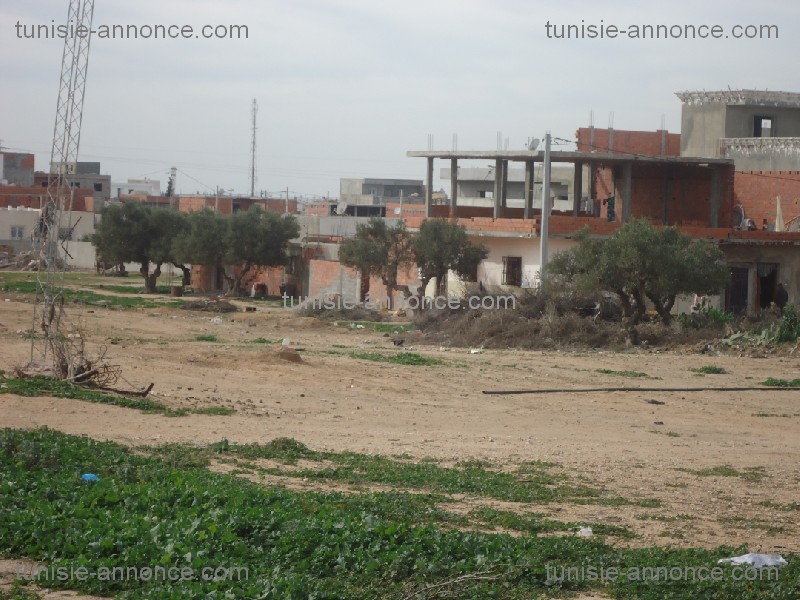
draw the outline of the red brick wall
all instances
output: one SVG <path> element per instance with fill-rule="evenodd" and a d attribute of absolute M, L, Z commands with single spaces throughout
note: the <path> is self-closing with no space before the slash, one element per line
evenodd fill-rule
<path fill-rule="evenodd" d="M 746 217 L 754 220 L 757 228 L 761 229 L 764 218 L 769 224 L 774 226 L 777 208 L 777 197 L 780 196 L 784 223 L 800 214 L 800 171 L 750 171 L 748 172 L 735 172 L 734 189 L 734 204 L 741 204 L 745 211 Z"/>
<path fill-rule="evenodd" d="M 670 224 L 690 224 L 708 226 L 710 217 L 711 180 L 712 181 L 711 169 L 681 165 L 670 165 L 668 173 L 667 198 L 667 219 Z M 631 214 L 633 218 L 649 218 L 660 223 L 663 216 L 663 207 L 664 165 L 638 165 L 633 168 L 631 192 L 633 198 Z M 613 170 L 609 168 L 602 168 L 597 170 L 595 197 L 601 200 L 616 194 L 617 201 L 615 209 L 619 220 L 622 213 L 621 193 L 622 179 L 617 179 L 615 190 L 613 178 Z M 732 220 L 734 198 L 733 166 L 722 175 L 720 194 L 720 208 L 719 227 L 730 227 Z M 602 205 L 601 215 L 605 220 L 607 213 L 607 207 Z"/>
<path fill-rule="evenodd" d="M 21 206 L 39 209 L 47 200 L 47 189 L 40 186 L 10 186 L 0 186 L 0 207 L 14 207 Z M 79 211 L 87 211 L 86 196 L 92 197 L 92 190 L 81 188 L 75 188 L 73 196 L 73 203 L 72 210 Z"/>
<path fill-rule="evenodd" d="M 594 143 L 590 146 L 591 129 L 587 128 L 579 128 L 576 133 L 577 150 L 583 152 L 602 151 L 610 151 L 649 156 L 661 156 L 661 144 L 662 134 L 661 130 L 653 132 L 643 131 L 613 130 L 613 147 L 610 148 L 611 135 L 609 129 L 594 129 Z M 666 156 L 680 156 L 680 134 L 673 134 L 667 133 L 666 150 Z"/>

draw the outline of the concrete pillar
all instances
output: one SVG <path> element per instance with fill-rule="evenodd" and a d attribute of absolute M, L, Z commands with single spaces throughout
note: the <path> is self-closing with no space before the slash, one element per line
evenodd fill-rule
<path fill-rule="evenodd" d="M 533 197 L 534 165 L 534 161 L 525 161 L 525 191 L 524 196 L 525 200 L 523 216 L 524 219 L 530 219 L 532 215 Z"/>
<path fill-rule="evenodd" d="M 574 166 L 573 195 L 573 215 L 578 217 L 580 209 L 580 201 L 582 197 L 583 177 L 583 162 L 576 162 Z"/>
<path fill-rule="evenodd" d="M 632 212 L 632 165 L 630 162 L 626 162 L 623 166 L 623 183 L 622 187 L 623 191 L 623 198 L 621 214 L 622 223 L 624 224 L 630 221 Z"/>
<path fill-rule="evenodd" d="M 431 218 L 433 215 L 432 189 L 433 183 L 433 179 L 434 157 L 428 157 L 427 160 L 426 188 L 425 195 L 426 217 Z"/>
<path fill-rule="evenodd" d="M 458 190 L 458 158 L 451 158 L 451 199 L 450 203 L 449 216 L 451 219 L 456 218 L 456 214 Z"/>
<path fill-rule="evenodd" d="M 752 263 L 748 268 L 748 278 L 747 301 L 747 315 L 754 315 L 757 311 L 756 301 L 757 297 L 758 282 L 757 265 Z"/>
<path fill-rule="evenodd" d="M 507 208 L 508 178 L 508 171 L 509 165 L 507 159 L 502 162 L 502 186 L 501 190 L 502 202 L 502 208 L 505 209 Z"/>
<path fill-rule="evenodd" d="M 709 227 L 720 227 L 721 194 L 721 179 L 720 168 L 712 167 L 711 179 L 710 206 L 710 214 Z"/>
<path fill-rule="evenodd" d="M 498 158 L 495 163 L 494 199 L 494 205 L 493 218 L 498 219 L 501 213 L 502 199 L 503 161 Z"/>

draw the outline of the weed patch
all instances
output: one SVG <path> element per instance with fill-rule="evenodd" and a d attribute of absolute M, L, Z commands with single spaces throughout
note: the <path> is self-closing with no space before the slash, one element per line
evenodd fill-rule
<path fill-rule="evenodd" d="M 800 379 L 796 379 L 790 380 L 774 378 L 771 377 L 760 383 L 760 385 L 771 387 L 792 388 L 800 388 Z"/>
<path fill-rule="evenodd" d="M 416 366 L 436 366 L 446 364 L 441 359 L 424 357 L 416 353 L 410 352 L 401 352 L 393 355 L 383 354 L 376 352 L 365 352 L 359 353 L 353 352 L 348 355 L 352 358 L 377 362 L 385 362 L 393 364 Z"/>
<path fill-rule="evenodd" d="M 724 368 L 712 365 L 707 365 L 696 368 L 689 369 L 693 372 L 701 374 L 727 374 L 727 372 Z"/>
<path fill-rule="evenodd" d="M 34 431 L 0 430 L 0 548 L 4 555 L 44 561 L 52 568 L 153 566 L 201 569 L 213 565 L 237 566 L 244 575 L 232 580 L 106 579 L 94 578 L 48 581 L 48 587 L 73 588 L 90 593 L 139 599 L 219 597 L 277 599 L 324 598 L 365 600 L 408 597 L 432 585 L 445 584 L 463 576 L 490 572 L 494 579 L 465 578 L 453 597 L 521 599 L 601 590 L 615 598 L 691 600 L 705 597 L 793 600 L 800 585 L 800 571 L 792 554 L 777 580 L 736 581 L 727 566 L 722 581 L 681 580 L 637 581 L 622 577 L 606 585 L 599 581 L 547 581 L 546 568 L 597 565 L 688 567 L 716 567 L 717 559 L 745 552 L 747 548 L 691 549 L 657 548 L 630 549 L 608 546 L 599 538 L 511 536 L 439 526 L 438 522 L 460 525 L 464 518 L 440 511 L 437 496 L 382 493 L 348 496 L 336 493 L 296 492 L 274 487 L 264 488 L 238 478 L 212 473 L 180 449 L 164 450 L 164 456 L 139 456 L 120 446 L 43 429 Z M 539 530 L 566 527 L 533 515 L 519 518 L 501 511 L 475 513 L 475 521 Z M 80 473 L 95 472 L 101 480 L 93 485 L 82 485 Z"/>
<path fill-rule="evenodd" d="M 636 378 L 652 378 L 645 373 L 636 371 L 629 370 L 625 370 L 619 371 L 605 368 L 596 369 L 597 373 L 605 374 L 623 377 Z"/>

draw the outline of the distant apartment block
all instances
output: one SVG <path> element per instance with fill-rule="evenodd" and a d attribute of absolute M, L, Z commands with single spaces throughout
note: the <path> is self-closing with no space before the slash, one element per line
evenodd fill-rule
<path fill-rule="evenodd" d="M 7 185 L 32 186 L 34 179 L 34 154 L 1 151 L 0 154 L 0 184 Z"/>

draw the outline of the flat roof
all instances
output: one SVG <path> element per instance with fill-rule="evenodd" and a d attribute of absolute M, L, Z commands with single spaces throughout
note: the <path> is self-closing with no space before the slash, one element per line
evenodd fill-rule
<path fill-rule="evenodd" d="M 733 159 L 674 156 L 646 156 L 629 154 L 617 152 L 600 152 L 550 151 L 551 162 L 582 163 L 611 163 L 674 164 L 702 166 L 707 165 L 734 165 Z M 544 162 L 544 151 L 407 151 L 407 157 L 446 159 L 453 159 L 504 160 L 524 162 Z"/>
<path fill-rule="evenodd" d="M 755 90 L 750 89 L 732 90 L 728 89 L 716 91 L 690 91 L 676 92 L 676 96 L 685 104 L 698 105 L 713 103 L 720 103 L 728 105 L 754 105 L 767 106 L 800 107 L 800 93 L 779 91 Z"/>

